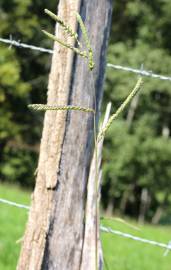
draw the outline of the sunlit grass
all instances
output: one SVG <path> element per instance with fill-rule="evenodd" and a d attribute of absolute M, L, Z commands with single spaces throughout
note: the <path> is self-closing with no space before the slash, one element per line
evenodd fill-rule
<path fill-rule="evenodd" d="M 119 236 L 106 233 L 101 233 L 102 243 L 103 243 L 104 259 L 106 263 L 104 269 L 107 270 L 167 270 L 171 270 L 171 251 L 165 258 L 163 255 L 165 250 L 159 247 L 153 246 L 135 241 L 128 239 L 123 238 Z M 140 237 L 149 239 L 164 243 L 168 243 L 171 238 L 171 228 L 163 226 L 144 225 L 140 227 L 139 226 L 140 230 L 136 230 L 132 229 L 128 226 L 117 221 L 103 221 L 103 225 L 110 227 L 114 229 L 129 233 Z M 133 223 L 134 226 L 138 224 Z"/>
<path fill-rule="evenodd" d="M 28 212 L 26 209 L 21 209 L 11 206 L 0 203 L 0 269 L 5 270 L 15 270 L 17 262 L 20 248 L 20 244 L 15 242 L 22 238 L 26 221 L 27 220 Z M 6 199 L 14 201 L 20 203 L 29 205 L 30 201 L 30 193 L 22 190 L 17 187 L 5 185 L 0 184 L 0 197 Z"/>
<path fill-rule="evenodd" d="M 117 236 L 105 233 L 101 233 L 102 242 L 104 253 L 105 265 L 104 270 L 171 270 L 171 251 L 166 258 L 163 255 L 165 250 L 161 248 L 137 242 Z M 0 204 L 0 269 L 5 270 L 15 270 L 19 254 L 21 244 L 15 242 L 23 237 L 24 229 L 28 214 L 27 210 L 14 207 L 2 204 Z M 171 227 L 146 225 L 140 227 L 140 230 L 136 230 L 127 225 L 118 221 L 104 220 L 101 222 L 106 226 L 142 237 L 161 242 L 168 243 L 171 238 Z M 17 187 L 8 185 L 0 185 L 0 197 L 20 203 L 28 205 L 30 204 L 30 192 L 24 191 Z M 132 225 L 137 226 L 136 222 L 128 221 Z"/>

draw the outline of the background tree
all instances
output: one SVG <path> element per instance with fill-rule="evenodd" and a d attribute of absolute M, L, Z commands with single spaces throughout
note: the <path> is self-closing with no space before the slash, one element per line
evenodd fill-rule
<path fill-rule="evenodd" d="M 145 83 L 143 89 L 137 101 L 131 121 L 128 126 L 128 118 L 131 107 L 125 113 L 122 119 L 116 121 L 108 136 L 104 153 L 104 179 L 103 191 L 104 205 L 111 204 L 115 205 L 116 209 L 123 208 L 125 213 L 135 216 L 139 215 L 140 203 L 140 198 L 143 188 L 147 188 L 151 205 L 146 217 L 151 218 L 159 205 L 163 203 L 169 205 L 170 198 L 166 191 L 170 189 L 169 181 L 171 172 L 169 158 L 171 151 L 170 131 L 171 125 L 171 109 L 170 111 L 171 99 L 170 82 L 149 79 L 145 79 Z M 170 1 L 144 1 L 143 3 L 139 1 L 124 2 L 116 4 L 113 19 L 111 39 L 108 55 L 108 61 L 112 63 L 139 68 L 142 62 L 146 70 L 154 70 L 156 73 L 169 75 L 171 68 L 171 58 L 170 56 L 171 48 L 168 41 L 168 32 L 170 27 L 170 23 L 169 19 L 171 11 L 170 6 Z M 132 85 L 134 74 L 119 72 L 112 69 L 107 69 L 106 100 L 112 100 L 116 107 L 127 94 Z"/>
<path fill-rule="evenodd" d="M 1 57 L 0 62 L 1 66 L 0 71 L 0 101 L 3 105 L 0 109 L 0 146 L 1 150 L 0 157 L 0 175 L 1 181 L 19 182 L 21 185 L 28 186 L 33 185 L 33 174 L 35 169 L 39 147 L 38 143 L 39 141 L 42 122 L 42 115 L 33 113 L 28 110 L 27 105 L 38 101 L 44 102 L 46 98 L 47 76 L 50 63 L 48 54 L 44 54 L 34 51 L 21 49 L 12 47 L 11 49 L 2 43 L 0 43 L 0 51 Z M 45 27 L 50 30 L 52 29 L 52 22 L 43 15 L 43 10 L 46 6 L 51 9 L 55 9 L 55 0 L 48 3 L 45 1 L 34 1 L 30 0 L 26 1 L 10 1 L 2 0 L 0 4 L 0 15 L 1 19 L 0 36 L 6 38 L 12 37 L 17 40 L 28 43 L 48 47 L 52 44 L 41 32 L 41 28 Z"/>

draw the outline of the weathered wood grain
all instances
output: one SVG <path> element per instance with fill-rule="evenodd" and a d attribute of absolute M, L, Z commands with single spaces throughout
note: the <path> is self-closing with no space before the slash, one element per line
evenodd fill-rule
<path fill-rule="evenodd" d="M 17 268 L 19 270 L 37 270 L 41 269 L 42 262 L 46 243 L 46 236 L 49 230 L 50 215 L 53 207 L 53 200 L 54 190 L 57 184 L 57 175 L 62 152 L 62 147 L 66 123 L 66 112 L 55 112 L 48 111 L 45 115 L 43 132 L 41 142 L 40 153 L 38 167 L 38 171 L 35 190 L 32 199 L 32 204 L 30 212 L 21 252 Z M 48 93 L 48 104 L 55 104 L 66 105 L 68 102 L 72 74 L 73 56 L 72 52 L 63 48 L 56 43 L 54 46 L 54 53 L 52 59 L 52 64 L 49 78 Z M 80 0 L 76 1 L 72 0 L 64 0 L 59 3 L 58 11 L 59 9 L 59 16 L 63 18 L 76 30 L 77 26 L 76 19 L 73 11 L 79 11 L 80 5 Z M 64 39 L 63 33 L 58 25 L 56 27 L 56 34 L 59 38 Z M 64 40 L 73 44 L 73 40 L 67 40 L 66 35 Z"/>
<path fill-rule="evenodd" d="M 61 112 L 47 111 L 45 116 L 36 183 L 35 191 L 34 191 L 30 213 L 18 266 L 17 270 L 38 270 L 40 269 L 79 270 L 81 266 L 84 236 L 85 231 L 84 222 L 86 195 L 86 189 L 90 163 L 93 150 L 93 114 L 75 111 L 69 112 Z M 105 57 L 111 14 L 111 0 L 83 0 L 81 1 L 61 0 L 59 6 L 59 15 L 65 19 L 75 30 L 76 26 L 74 10 L 79 10 L 79 5 L 81 4 L 80 8 L 82 17 L 85 21 L 87 27 L 94 53 L 94 58 L 96 65 L 95 70 L 91 74 L 85 60 L 75 55 L 74 62 L 72 52 L 55 44 L 55 52 L 52 59 L 52 66 L 49 81 L 48 100 L 48 104 L 53 105 L 53 104 L 64 105 L 71 104 L 94 108 L 94 97 L 96 94 L 97 111 L 99 111 L 101 102 L 105 65 Z M 61 32 L 57 27 L 57 35 L 61 38 Z M 80 31 L 79 36 L 82 39 Z"/>

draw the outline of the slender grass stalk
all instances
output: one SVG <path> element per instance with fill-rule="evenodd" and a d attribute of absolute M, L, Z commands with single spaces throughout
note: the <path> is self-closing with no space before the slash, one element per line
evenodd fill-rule
<path fill-rule="evenodd" d="M 99 141 L 103 138 L 104 138 L 107 131 L 109 129 L 113 122 L 125 108 L 136 94 L 140 89 L 143 83 L 143 81 L 142 77 L 140 77 L 137 82 L 134 88 L 125 100 L 117 110 L 109 119 L 109 120 L 104 128 L 99 132 L 98 136 L 97 141 Z"/>

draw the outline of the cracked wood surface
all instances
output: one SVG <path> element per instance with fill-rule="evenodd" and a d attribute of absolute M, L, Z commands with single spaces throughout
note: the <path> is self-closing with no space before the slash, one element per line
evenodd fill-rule
<path fill-rule="evenodd" d="M 19 270 L 37 270 L 41 269 L 44 254 L 44 250 L 46 243 L 46 236 L 48 232 L 50 215 L 53 207 L 53 200 L 54 190 L 57 184 L 57 174 L 59 170 L 59 164 L 62 152 L 63 136 L 64 138 L 66 119 L 66 112 L 48 111 L 45 114 L 43 133 L 41 141 L 40 152 L 38 167 L 38 171 L 35 190 L 32 199 L 32 204 L 30 212 L 21 252 L 17 268 Z M 68 104 L 68 100 L 70 88 L 73 58 L 73 53 L 69 50 L 67 50 L 56 43 L 54 45 L 54 53 L 52 57 L 52 63 L 48 87 L 48 104 L 52 105 L 57 104 L 64 105 Z M 76 1 L 72 0 L 64 0 L 59 3 L 58 11 L 59 9 L 58 15 L 66 20 L 68 24 L 70 24 L 75 31 L 77 27 L 76 19 L 73 11 L 79 11 L 80 5 L 80 0 Z M 59 25 L 56 25 L 56 34 L 59 38 L 64 39 L 63 32 Z M 69 41 L 72 45 L 73 40 L 67 40 L 66 35 L 65 36 L 65 41 Z"/>

